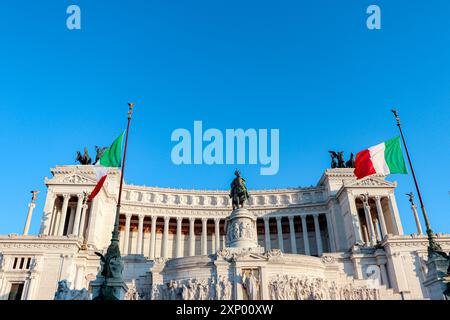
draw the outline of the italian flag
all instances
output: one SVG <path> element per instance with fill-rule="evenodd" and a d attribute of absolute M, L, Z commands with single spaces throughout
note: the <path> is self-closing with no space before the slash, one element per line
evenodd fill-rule
<path fill-rule="evenodd" d="M 355 168 L 354 173 L 358 180 L 373 174 L 378 174 L 387 175 L 395 173 L 403 174 L 407 174 L 407 171 L 401 148 L 400 137 L 397 137 L 359 152 L 356 156 L 355 161 Z"/>
<path fill-rule="evenodd" d="M 95 198 L 102 188 L 107 178 L 109 168 L 116 168 L 121 167 L 122 155 L 122 144 L 124 133 L 122 133 L 103 154 L 101 158 L 94 164 L 94 169 L 98 182 L 96 186 L 93 190 L 88 200 L 91 201 Z"/>

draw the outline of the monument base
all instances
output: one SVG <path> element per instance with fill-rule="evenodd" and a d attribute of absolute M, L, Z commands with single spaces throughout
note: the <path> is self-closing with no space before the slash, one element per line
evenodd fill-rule
<path fill-rule="evenodd" d="M 92 292 L 93 300 L 124 300 L 125 295 L 128 291 L 128 287 L 123 280 L 119 279 L 113 279 L 115 278 L 105 280 L 104 277 L 99 277 L 90 283 L 90 285 L 92 288 Z"/>
<path fill-rule="evenodd" d="M 429 260 L 427 264 L 428 268 L 427 278 L 423 285 L 427 288 L 430 299 L 435 300 L 446 300 L 446 295 L 445 293 L 448 288 L 448 283 L 446 279 L 447 273 L 449 266 L 449 260 L 442 256 L 438 254 L 432 254 L 429 258 Z"/>
<path fill-rule="evenodd" d="M 226 222 L 227 226 L 226 230 L 227 234 L 227 248 L 254 248 L 258 247 L 256 222 L 258 218 L 248 210 L 244 208 L 240 208 L 233 211 L 229 217 Z"/>

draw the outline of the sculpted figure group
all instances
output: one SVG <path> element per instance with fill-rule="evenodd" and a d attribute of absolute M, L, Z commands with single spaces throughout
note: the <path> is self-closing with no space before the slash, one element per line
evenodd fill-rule
<path fill-rule="evenodd" d="M 151 297 L 152 300 L 183 300 L 187 301 L 198 300 L 231 300 L 232 292 L 232 284 L 228 279 L 220 275 L 217 281 L 215 278 L 209 280 L 205 279 L 190 279 L 182 281 L 176 281 L 172 280 L 168 283 L 161 285 L 153 285 Z"/>
<path fill-rule="evenodd" d="M 70 288 L 67 280 L 63 280 L 58 282 L 58 288 L 56 293 L 55 294 L 54 300 L 91 300 L 89 292 L 85 289 L 79 290 L 71 290 Z"/>
<path fill-rule="evenodd" d="M 233 223 L 230 227 L 227 234 L 228 240 L 229 241 L 240 239 L 254 239 L 255 237 L 255 231 L 251 222 L 237 222 L 237 223 Z"/>
<path fill-rule="evenodd" d="M 351 283 L 344 286 L 340 286 L 334 281 L 328 281 L 324 279 L 303 277 L 299 278 L 286 275 L 279 275 L 270 281 L 269 286 L 270 298 L 273 300 L 379 300 L 379 294 L 378 289 L 374 289 L 366 287 L 355 287 Z"/>

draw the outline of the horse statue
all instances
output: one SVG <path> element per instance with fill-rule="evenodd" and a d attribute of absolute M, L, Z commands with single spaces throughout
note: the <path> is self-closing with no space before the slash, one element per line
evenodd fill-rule
<path fill-rule="evenodd" d="M 240 173 L 238 169 L 234 172 L 236 177 L 231 184 L 230 198 L 232 199 L 233 210 L 235 210 L 239 208 L 243 208 L 245 201 L 247 201 L 249 197 L 248 191 L 246 185 L 246 181 L 242 178 Z"/>
<path fill-rule="evenodd" d="M 350 158 L 345 164 L 345 167 L 348 168 L 355 168 L 355 162 L 354 155 L 355 154 L 351 153 Z"/>
<path fill-rule="evenodd" d="M 88 150 L 86 147 L 84 150 L 84 155 L 81 155 L 81 154 L 78 150 L 77 153 L 76 161 L 78 162 L 82 165 L 90 165 L 92 164 L 92 160 L 90 156 L 89 155 Z"/>
<path fill-rule="evenodd" d="M 342 151 L 337 151 L 339 152 L 333 151 L 328 151 L 331 155 L 331 167 L 332 169 L 339 168 L 345 168 L 344 152 Z"/>
<path fill-rule="evenodd" d="M 331 167 L 332 169 L 337 168 L 337 153 L 334 151 L 327 151 L 330 153 L 331 157 Z"/>
<path fill-rule="evenodd" d="M 105 147 L 101 148 L 97 146 L 95 146 L 95 148 L 97 155 L 96 153 L 96 158 L 95 163 L 99 163 L 98 162 L 104 154 L 105 152 L 108 148 L 109 147 Z"/>

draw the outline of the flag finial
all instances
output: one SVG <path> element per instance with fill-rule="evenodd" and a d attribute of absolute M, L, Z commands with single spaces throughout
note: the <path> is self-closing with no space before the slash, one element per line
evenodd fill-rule
<path fill-rule="evenodd" d="M 135 103 L 128 103 L 129 108 L 128 117 L 130 120 L 132 115 L 132 114 L 134 106 L 135 106 Z"/>
<path fill-rule="evenodd" d="M 400 120 L 398 112 L 396 109 L 392 109 L 391 111 L 394 115 L 396 119 L 397 123 L 397 125 L 400 125 Z"/>

